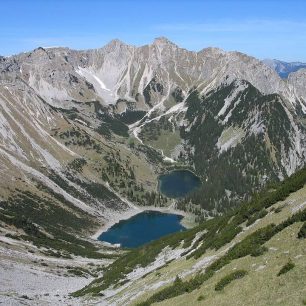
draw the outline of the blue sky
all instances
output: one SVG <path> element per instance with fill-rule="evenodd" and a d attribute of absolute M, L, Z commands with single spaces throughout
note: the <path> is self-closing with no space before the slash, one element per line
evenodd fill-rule
<path fill-rule="evenodd" d="M 135 0 L 106 0 L 82 0 L 1 0 L 0 35 L 0 55 L 9 55 L 33 49 L 39 46 L 65 46 L 77 49 L 84 49 L 101 47 L 113 38 L 117 38 L 129 44 L 140 45 L 151 43 L 155 37 L 165 36 L 182 47 L 192 50 L 198 50 L 210 46 L 219 47 L 226 50 L 237 50 L 261 58 L 276 58 L 291 61 L 306 61 L 306 0 L 246 0 L 242 1 L 230 0 L 211 1 L 199 0 L 163 0 L 145 0 L 141 1 Z"/>

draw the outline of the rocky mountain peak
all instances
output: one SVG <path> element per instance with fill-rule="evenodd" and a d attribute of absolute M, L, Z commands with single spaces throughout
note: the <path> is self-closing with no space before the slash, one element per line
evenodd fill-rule
<path fill-rule="evenodd" d="M 178 48 L 178 46 L 167 38 L 162 36 L 163 37 L 158 37 L 154 39 L 153 44 L 154 45 L 163 47 L 168 46 L 174 47 Z"/>
<path fill-rule="evenodd" d="M 199 54 L 212 55 L 226 55 L 226 51 L 223 50 L 223 49 L 215 47 L 209 47 L 205 48 L 198 52 Z"/>
<path fill-rule="evenodd" d="M 121 49 L 123 47 L 128 47 L 128 45 L 122 41 L 118 39 L 114 39 L 112 40 L 103 47 L 104 48 L 109 49 L 107 50 L 112 50 Z"/>

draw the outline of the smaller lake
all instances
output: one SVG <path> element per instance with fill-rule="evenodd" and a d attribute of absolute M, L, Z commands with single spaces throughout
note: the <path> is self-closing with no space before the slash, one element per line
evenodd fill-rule
<path fill-rule="evenodd" d="M 113 226 L 99 236 L 97 240 L 108 242 L 114 244 L 119 244 L 123 247 L 134 248 L 142 245 L 166 235 L 176 232 L 181 231 L 186 229 L 179 223 L 183 217 L 179 215 L 159 212 L 155 211 L 145 211 L 134 216 L 126 220 L 123 220 Z"/>
<path fill-rule="evenodd" d="M 183 197 L 201 185 L 201 180 L 195 175 L 191 171 L 185 170 L 175 170 L 165 174 L 159 176 L 159 189 L 161 193 L 168 197 L 173 198 L 178 198 Z"/>

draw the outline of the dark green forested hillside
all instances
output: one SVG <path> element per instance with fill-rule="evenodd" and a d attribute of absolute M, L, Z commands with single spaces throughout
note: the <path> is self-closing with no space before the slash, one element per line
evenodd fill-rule
<path fill-rule="evenodd" d="M 188 154 L 181 157 L 183 161 L 193 165 L 196 172 L 203 180 L 202 187 L 180 203 L 178 208 L 185 209 L 189 202 L 199 205 L 206 210 L 211 210 L 215 209 L 220 212 L 240 201 L 248 199 L 252 193 L 259 190 L 268 183 L 277 182 L 283 177 L 287 177 L 287 171 L 283 164 L 283 159 L 295 145 L 291 137 L 293 129 L 285 109 L 284 103 L 279 95 L 263 95 L 257 89 L 247 82 L 243 82 L 244 89 L 235 96 L 234 92 L 238 85 L 235 82 L 229 85 L 224 85 L 201 98 L 196 90 L 190 94 L 186 102 L 188 106 L 185 118 L 192 125 L 185 125 L 180 129 L 181 136 L 193 150 L 185 150 Z M 226 100 L 233 96 L 229 107 L 223 113 L 219 114 Z"/>

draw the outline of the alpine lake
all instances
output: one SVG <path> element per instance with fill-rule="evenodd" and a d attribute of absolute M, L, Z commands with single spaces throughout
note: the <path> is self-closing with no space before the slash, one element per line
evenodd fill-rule
<path fill-rule="evenodd" d="M 148 210 L 135 215 L 126 220 L 122 220 L 115 224 L 106 231 L 101 234 L 98 238 L 99 240 L 114 244 L 120 244 L 121 247 L 131 248 L 135 248 L 169 234 L 185 230 L 185 228 L 181 223 L 183 216 L 177 214 Z M 181 198 L 185 196 L 201 185 L 200 179 L 190 171 L 186 170 L 175 170 L 168 173 L 160 175 L 158 179 L 158 188 L 161 193 L 166 196 L 174 199 Z"/>

